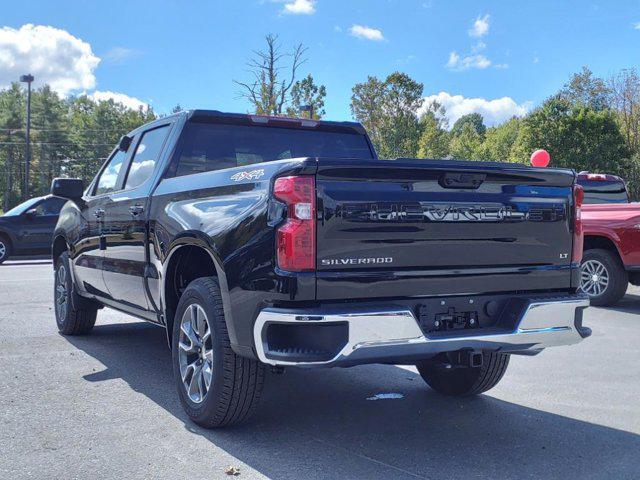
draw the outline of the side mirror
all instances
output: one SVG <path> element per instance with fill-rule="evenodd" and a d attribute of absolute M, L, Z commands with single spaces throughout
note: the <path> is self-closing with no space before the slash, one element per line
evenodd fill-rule
<path fill-rule="evenodd" d="M 128 136 L 125 135 L 121 137 L 118 147 L 119 149 L 120 150 L 124 152 L 127 152 L 131 144 L 132 140 L 132 138 Z"/>
<path fill-rule="evenodd" d="M 77 200 L 83 197 L 84 189 L 84 183 L 82 179 L 60 178 L 56 178 L 52 181 L 51 190 L 51 194 L 55 196 L 72 200 Z"/>
<path fill-rule="evenodd" d="M 30 218 L 33 218 L 37 216 L 37 208 L 31 208 L 24 212 L 24 215 Z"/>

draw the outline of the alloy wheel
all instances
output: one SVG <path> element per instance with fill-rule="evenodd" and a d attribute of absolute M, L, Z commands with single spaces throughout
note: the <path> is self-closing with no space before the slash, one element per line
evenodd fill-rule
<path fill-rule="evenodd" d="M 597 260 L 591 259 L 583 263 L 581 269 L 581 290 L 590 296 L 598 296 L 604 293 L 609 284 L 609 273 L 604 264 Z"/>
<path fill-rule="evenodd" d="M 7 248 L 4 242 L 0 241 L 0 260 L 1 260 L 5 257 L 7 249 Z"/>
<path fill-rule="evenodd" d="M 195 403 L 200 403 L 205 399 L 211 384 L 213 372 L 213 355 L 211 330 L 208 318 L 203 308 L 197 304 L 191 304 L 185 311 L 181 320 L 178 352 L 180 372 L 183 385 L 190 400 Z"/>
<path fill-rule="evenodd" d="M 63 321 L 66 317 L 68 305 L 66 269 L 64 265 L 61 264 L 58 268 L 56 276 L 56 308 L 58 315 L 59 320 Z"/>

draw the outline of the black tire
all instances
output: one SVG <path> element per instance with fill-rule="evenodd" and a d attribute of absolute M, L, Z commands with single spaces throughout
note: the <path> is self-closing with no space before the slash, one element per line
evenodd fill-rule
<path fill-rule="evenodd" d="M 585 287 L 585 291 L 589 296 L 591 305 L 598 306 L 609 306 L 615 304 L 625 295 L 628 285 L 628 275 L 618 255 L 614 252 L 603 249 L 589 249 L 584 252 L 582 262 L 583 270 L 588 261 L 596 262 L 605 268 L 608 279 L 608 283 L 605 289 L 599 295 L 591 294 Z M 585 272 L 582 271 L 581 279 L 585 277 Z M 585 282 L 581 280 L 581 286 L 585 286 Z"/>
<path fill-rule="evenodd" d="M 7 260 L 11 256 L 12 252 L 12 246 L 10 241 L 4 235 L 0 235 L 0 264 Z"/>
<path fill-rule="evenodd" d="M 260 399 L 264 382 L 265 370 L 264 363 L 236 355 L 231 348 L 224 313 L 222 300 L 218 281 L 214 278 L 200 278 L 191 282 L 184 291 L 179 301 L 173 325 L 172 340 L 172 353 L 174 376 L 181 403 L 189 417 L 201 427 L 212 428 L 234 425 L 247 420 L 255 411 Z M 181 350 L 179 346 L 182 320 L 188 309 L 199 307 L 205 312 L 210 334 L 202 344 L 202 351 L 206 351 L 208 344 L 211 350 L 211 370 L 210 385 L 198 403 L 192 399 L 182 377 L 180 363 Z M 195 375 L 195 369 L 187 370 L 185 378 L 185 383 Z M 207 361 L 204 353 L 199 364 Z M 182 348 L 182 354 L 186 360 L 185 348 Z M 197 357 L 199 353 L 190 353 Z"/>
<path fill-rule="evenodd" d="M 69 267 L 69 260 L 67 252 L 63 252 L 55 261 L 54 292 L 54 307 L 57 325 L 60 333 L 64 335 L 83 335 L 89 333 L 95 325 L 98 306 L 95 302 L 81 297 L 76 293 Z"/>
<path fill-rule="evenodd" d="M 458 366 L 447 369 L 444 364 L 437 364 L 425 362 L 416 365 L 421 376 L 430 387 L 441 394 L 452 396 L 465 396 L 481 394 L 493 388 L 502 378 L 509 364 L 510 355 L 506 354 L 490 352 L 483 352 L 483 363 L 481 367 L 466 367 Z"/>

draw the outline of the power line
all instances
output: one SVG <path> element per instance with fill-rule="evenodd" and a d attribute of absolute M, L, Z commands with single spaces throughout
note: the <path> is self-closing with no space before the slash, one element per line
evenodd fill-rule
<path fill-rule="evenodd" d="M 29 142 L 33 145 L 45 145 L 68 146 L 86 147 L 95 146 L 108 146 L 115 147 L 115 143 L 102 143 L 82 144 L 70 142 Z M 0 145 L 18 145 L 22 146 L 26 145 L 26 142 L 0 142 Z"/>
<path fill-rule="evenodd" d="M 55 132 L 67 132 L 71 133 L 80 132 L 122 132 L 125 130 L 119 129 L 77 129 L 79 130 L 64 128 L 66 129 L 46 129 L 32 128 L 31 131 L 46 132 L 50 131 Z M 7 131 L 15 133 L 18 132 L 23 132 L 27 130 L 23 128 L 0 128 L 0 131 Z"/>

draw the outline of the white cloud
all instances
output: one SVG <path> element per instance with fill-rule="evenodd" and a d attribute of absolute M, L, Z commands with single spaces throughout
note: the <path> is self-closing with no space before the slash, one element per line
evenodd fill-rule
<path fill-rule="evenodd" d="M 92 89 L 96 83 L 94 71 L 101 60 L 92 51 L 90 44 L 72 35 L 64 30 L 48 26 L 26 24 L 18 29 L 7 27 L 0 28 L 0 88 L 7 87 L 10 83 L 18 80 L 20 75 L 31 73 L 35 78 L 34 87 L 47 83 L 52 89 L 64 96 L 73 91 Z"/>
<path fill-rule="evenodd" d="M 449 57 L 448 61 L 446 65 L 447 68 L 458 71 L 464 71 L 472 68 L 481 69 L 487 68 L 491 65 L 491 61 L 485 56 L 481 54 L 474 54 L 466 55 L 461 57 L 456 51 L 451 51 Z"/>
<path fill-rule="evenodd" d="M 95 101 L 104 101 L 113 100 L 114 102 L 123 104 L 126 107 L 137 111 L 140 107 L 144 108 L 148 107 L 148 103 L 145 102 L 137 98 L 126 95 L 126 94 L 109 91 L 95 91 L 87 96 Z"/>
<path fill-rule="evenodd" d="M 119 65 L 125 62 L 126 60 L 140 56 L 141 52 L 136 50 L 123 47 L 114 47 L 107 52 L 104 56 L 105 60 L 111 63 Z"/>
<path fill-rule="evenodd" d="M 474 22 L 471 29 L 467 32 L 470 36 L 479 38 L 487 34 L 489 30 L 490 25 L 489 24 L 489 19 L 490 17 L 488 13 L 483 16 L 479 16 Z"/>
<path fill-rule="evenodd" d="M 385 39 L 381 30 L 365 26 L 355 24 L 350 27 L 349 31 L 351 35 L 355 37 L 373 41 L 382 41 Z"/>
<path fill-rule="evenodd" d="M 286 2 L 284 6 L 283 13 L 292 14 L 298 14 L 309 15 L 315 13 L 315 0 L 294 0 Z"/>
<path fill-rule="evenodd" d="M 486 44 L 485 42 L 481 41 L 479 41 L 479 42 L 472 46 L 471 49 L 472 52 L 475 53 L 479 52 L 485 49 L 487 45 Z"/>
<path fill-rule="evenodd" d="M 640 30 L 640 22 L 637 22 L 633 24 L 633 28 L 637 30 Z"/>
<path fill-rule="evenodd" d="M 424 113 L 432 102 L 436 101 L 444 107 L 446 111 L 446 116 L 451 126 L 462 116 L 471 113 L 479 113 L 483 116 L 485 125 L 492 126 L 502 123 L 514 116 L 520 117 L 526 115 L 532 106 L 531 102 L 527 102 L 519 104 L 510 97 L 505 97 L 489 100 L 480 97 L 476 98 L 467 98 L 461 95 L 452 95 L 447 92 L 441 92 L 436 95 L 431 95 L 426 97 L 422 107 L 418 112 L 420 115 Z"/>

